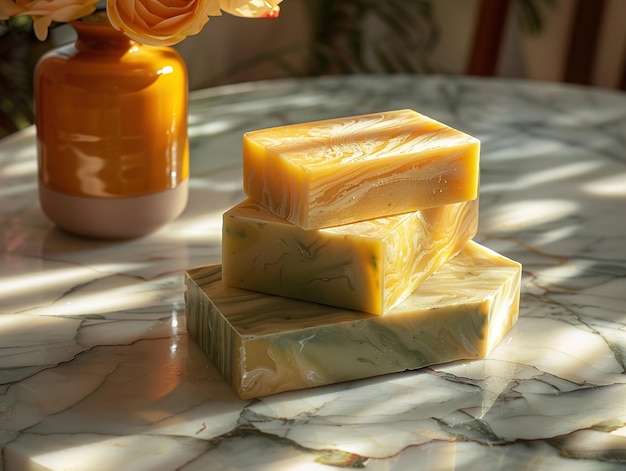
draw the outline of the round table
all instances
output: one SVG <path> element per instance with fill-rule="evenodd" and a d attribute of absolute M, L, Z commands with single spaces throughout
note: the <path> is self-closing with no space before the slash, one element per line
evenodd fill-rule
<path fill-rule="evenodd" d="M 0 442 L 4 471 L 29 468 L 61 470 L 327 470 L 331 464 L 377 470 L 451 469 L 509 469 L 592 470 L 624 469 L 626 448 L 626 94 L 558 84 L 460 77 L 394 75 L 295 79 L 240 84 L 193 92 L 190 101 L 191 173 L 189 206 L 179 219 L 146 238 L 117 242 L 80 239 L 54 228 L 41 212 L 37 200 L 35 133 L 32 127 L 0 141 Z M 242 133 L 252 129 L 409 107 L 477 137 L 482 141 L 479 233 L 475 240 L 523 264 L 520 318 L 513 330 L 487 359 L 434 366 L 420 370 L 242 401 L 238 398 L 185 331 L 183 271 L 220 261 L 221 213 L 242 200 Z"/>

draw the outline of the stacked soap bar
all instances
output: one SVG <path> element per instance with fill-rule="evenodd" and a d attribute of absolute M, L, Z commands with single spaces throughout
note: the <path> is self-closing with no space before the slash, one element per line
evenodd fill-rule
<path fill-rule="evenodd" d="M 186 327 L 243 399 L 284 391 L 389 373 L 453 360 L 485 357 L 517 319 L 521 266 L 473 242 L 478 220 L 479 140 L 409 109 L 329 120 L 249 132 L 244 135 L 244 190 L 249 198 L 227 211 L 223 218 L 222 264 L 187 272 Z"/>
<path fill-rule="evenodd" d="M 476 234 L 478 217 L 478 200 L 463 202 L 330 228 L 314 230 L 305 230 L 274 215 L 261 205 L 249 199 L 226 212 L 223 219 L 222 256 L 222 278 L 227 285 L 382 315 L 407 297 L 421 283 L 446 261 L 461 250 L 465 244 Z"/>
<path fill-rule="evenodd" d="M 479 162 L 480 142 L 475 138 L 412 110 L 396 111 L 291 125 L 245 133 L 243 141 L 243 184 L 245 193 L 277 215 L 306 230 L 333 226 L 475 199 L 478 195 Z"/>
<path fill-rule="evenodd" d="M 484 358 L 509 330 L 517 319 L 521 269 L 520 265 L 472 241 L 467 244 L 461 253 L 439 269 L 397 307 L 381 316 L 231 287 L 222 281 L 220 264 L 187 271 L 187 329 L 241 398 L 255 398 L 280 392 L 403 371 L 455 360 Z"/>

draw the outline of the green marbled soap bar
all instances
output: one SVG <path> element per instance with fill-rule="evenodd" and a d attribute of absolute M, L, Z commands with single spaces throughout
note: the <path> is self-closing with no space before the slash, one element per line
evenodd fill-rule
<path fill-rule="evenodd" d="M 188 333 L 201 347 L 242 399 L 265 396 L 284 391 L 300 389 L 414 369 L 443 362 L 483 358 L 496 346 L 516 321 L 519 307 L 521 265 L 471 241 L 458 255 L 445 264 L 402 303 L 382 316 L 338 308 L 226 286 L 221 280 L 221 265 L 206 266 L 186 271 L 186 320 Z"/>
<path fill-rule="evenodd" d="M 478 223 L 478 200 L 456 203 L 388 217 L 368 220 L 326 229 L 306 230 L 276 216 L 255 201 L 247 199 L 223 214 L 222 257 L 222 278 L 226 285 L 376 314 L 387 312 L 407 297 L 440 266 L 459 252 L 476 234 Z"/>

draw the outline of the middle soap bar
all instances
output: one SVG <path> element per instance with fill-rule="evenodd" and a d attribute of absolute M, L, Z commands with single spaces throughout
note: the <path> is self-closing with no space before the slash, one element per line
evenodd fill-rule
<path fill-rule="evenodd" d="M 243 187 L 246 194 L 269 209 L 275 214 L 305 229 L 323 228 L 475 199 L 478 194 L 480 141 L 475 138 L 412 110 L 397 110 L 387 112 L 290 125 L 248 132 L 243 136 Z"/>
<path fill-rule="evenodd" d="M 331 228 L 307 231 L 274 215 L 258 203 L 248 199 L 223 214 L 222 259 L 222 275 L 224 283 L 231 286 L 381 315 L 402 301 L 443 264 L 459 252 L 476 233 L 478 222 L 478 200 L 459 203 L 355 223 Z"/>

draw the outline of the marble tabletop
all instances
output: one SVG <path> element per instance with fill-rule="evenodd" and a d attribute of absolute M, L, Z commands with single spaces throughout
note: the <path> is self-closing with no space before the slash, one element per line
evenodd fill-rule
<path fill-rule="evenodd" d="M 191 186 L 189 206 L 180 218 L 147 238 L 117 243 L 80 239 L 55 229 L 37 206 L 35 131 L 31 127 L 0 142 L 0 470 L 293 470 L 328 470 L 347 467 L 375 470 L 622 470 L 626 464 L 626 96 L 622 92 L 508 80 L 397 75 L 272 81 L 234 85 L 194 92 L 190 100 Z M 276 125 L 396 109 L 409 107 L 475 136 L 482 140 L 479 242 L 524 264 L 519 323 L 486 360 L 441 365 L 414 371 L 244 401 L 239 400 L 185 331 L 183 271 L 220 260 L 221 213 L 243 199 L 241 158 L 242 132 Z"/>

